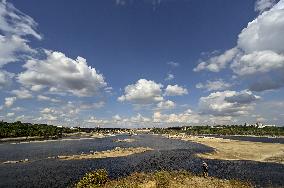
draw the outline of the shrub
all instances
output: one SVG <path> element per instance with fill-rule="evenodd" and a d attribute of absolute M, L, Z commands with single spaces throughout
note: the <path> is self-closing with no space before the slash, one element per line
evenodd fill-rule
<path fill-rule="evenodd" d="M 77 183 L 75 187 L 78 188 L 96 188 L 100 187 L 105 184 L 108 180 L 108 172 L 104 169 L 99 169 L 88 173 Z"/>
<path fill-rule="evenodd" d="M 155 173 L 156 187 L 159 188 L 164 188 L 169 187 L 169 184 L 170 176 L 169 172 L 165 171 L 159 171 Z"/>

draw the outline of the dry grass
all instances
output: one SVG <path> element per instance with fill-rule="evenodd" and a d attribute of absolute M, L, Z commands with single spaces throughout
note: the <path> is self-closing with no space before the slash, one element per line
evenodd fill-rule
<path fill-rule="evenodd" d="M 280 163 L 284 164 L 284 144 L 274 143 L 265 143 L 257 142 L 241 141 L 226 139 L 209 137 L 187 136 L 180 137 L 178 136 L 168 136 L 171 138 L 179 139 L 187 141 L 191 141 L 206 145 L 215 149 L 215 152 L 202 154 L 196 154 L 199 156 L 205 158 L 211 159 L 234 160 L 250 160 L 262 162 L 273 162 Z"/>
<path fill-rule="evenodd" d="M 145 174 L 147 173 L 135 173 L 127 177 L 115 180 L 108 181 L 103 185 L 98 186 L 92 185 L 88 187 L 114 188 L 189 188 L 187 187 L 194 188 L 198 188 L 202 187 L 211 188 L 247 188 L 254 187 L 249 183 L 236 180 L 224 180 L 211 177 L 205 178 L 198 176 L 192 174 L 186 171 L 175 171 L 171 172 L 165 171 L 160 171 L 152 173 Z"/>
<path fill-rule="evenodd" d="M 92 159 L 111 158 L 128 156 L 129 155 L 141 153 L 148 151 L 151 151 L 152 149 L 147 147 L 143 147 L 131 148 L 133 147 L 127 148 L 119 148 L 119 147 L 113 150 L 112 150 L 97 152 L 86 154 L 75 155 L 59 156 L 57 157 L 61 160 L 75 160 Z"/>

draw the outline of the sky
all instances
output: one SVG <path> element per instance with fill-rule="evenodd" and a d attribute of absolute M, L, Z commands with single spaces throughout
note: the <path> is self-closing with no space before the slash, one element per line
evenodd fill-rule
<path fill-rule="evenodd" d="M 68 126 L 95 127 L 161 127 L 187 125 L 239 124 L 258 122 L 284 126 L 284 0 L 133 0 L 101 0 L 87 1 L 69 0 L 68 2 L 61 0 L 42 1 L 32 0 L 0 0 L 0 119 L 10 122 L 18 121 Z"/>

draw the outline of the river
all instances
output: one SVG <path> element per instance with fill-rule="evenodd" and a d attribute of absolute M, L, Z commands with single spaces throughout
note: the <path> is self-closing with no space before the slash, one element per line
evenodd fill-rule
<path fill-rule="evenodd" d="M 100 138 L 74 138 L 32 142 L 13 143 L 9 142 L 5 143 L 0 143 L 0 187 L 70 187 L 81 177 L 87 172 L 100 168 L 107 169 L 111 178 L 122 177 L 136 171 L 150 172 L 151 171 L 164 169 L 169 170 L 177 170 L 182 169 L 191 171 L 195 173 L 201 173 L 201 167 L 202 160 L 194 155 L 197 153 L 212 152 L 213 149 L 203 145 L 191 142 L 187 142 L 179 140 L 175 140 L 153 135 L 141 135 L 131 136 L 135 141 L 130 143 L 122 142 L 114 142 L 118 139 L 131 138 L 127 135 L 119 135 L 119 136 Z M 273 163 L 267 163 L 251 161 L 235 161 L 211 160 L 205 159 L 209 166 L 209 175 L 226 179 L 235 178 L 251 181 L 259 187 L 265 187 L 269 186 L 276 187 L 284 187 L 284 165 Z M 125 157 L 99 159 L 77 160 L 64 161 L 57 159 L 50 159 L 48 158 L 60 155 L 70 155 L 83 153 L 88 153 L 91 151 L 103 151 L 113 149 L 117 147 L 149 147 L 155 150 L 139 154 L 136 154 Z M 5 164 L 1 164 L 6 161 L 21 160 L 28 159 L 28 163 Z"/>

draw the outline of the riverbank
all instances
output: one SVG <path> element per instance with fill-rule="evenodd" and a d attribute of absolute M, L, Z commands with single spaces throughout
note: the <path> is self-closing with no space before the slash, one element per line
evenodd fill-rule
<path fill-rule="evenodd" d="M 65 133 L 60 136 L 51 136 L 45 137 L 41 136 L 37 136 L 29 137 L 31 136 L 25 137 L 16 137 L 2 138 L 0 139 L 0 143 L 11 142 L 29 142 L 38 141 L 53 140 L 71 138 L 92 138 L 104 138 L 112 136 L 116 136 L 113 134 L 93 133 L 79 132 L 75 132 L 77 133 Z"/>
<path fill-rule="evenodd" d="M 201 176 L 195 175 L 186 171 L 158 171 L 151 173 L 134 173 L 126 177 L 118 179 L 112 180 L 107 179 L 107 172 L 103 170 L 98 170 L 86 174 L 75 186 L 77 188 L 91 187 L 110 188 L 118 187 L 129 188 L 137 187 L 142 188 L 185 188 L 189 187 L 194 188 L 198 188 L 202 187 L 211 188 L 221 187 L 226 188 L 251 188 L 253 187 L 250 183 L 237 180 L 223 180 L 218 178 L 210 177 L 205 178 Z"/>
<path fill-rule="evenodd" d="M 197 156 L 208 159 L 234 160 L 249 160 L 261 162 L 273 162 L 277 163 L 284 164 L 284 144 L 276 143 L 263 143 L 259 142 L 243 141 L 227 139 L 211 137 L 198 136 L 176 135 L 162 135 L 171 139 L 179 139 L 185 141 L 189 141 L 199 143 L 214 148 L 214 152 L 208 153 L 196 154 Z"/>

